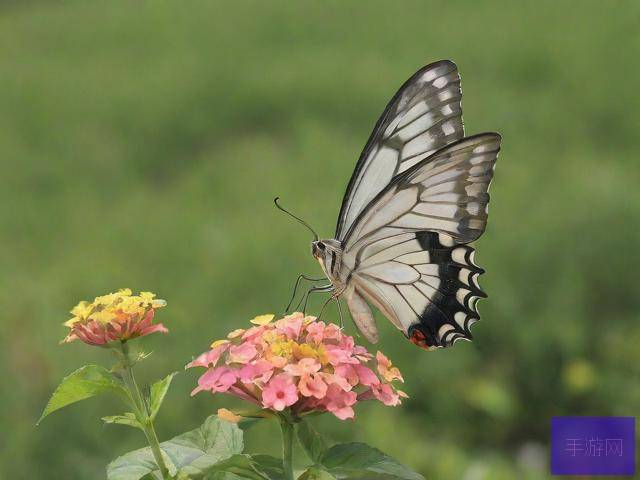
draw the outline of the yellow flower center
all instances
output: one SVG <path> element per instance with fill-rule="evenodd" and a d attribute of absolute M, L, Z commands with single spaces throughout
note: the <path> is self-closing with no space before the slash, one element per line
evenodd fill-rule
<path fill-rule="evenodd" d="M 291 358 L 293 355 L 293 351 L 294 345 L 298 345 L 294 341 L 290 340 L 285 340 L 283 341 L 276 341 L 270 345 L 270 350 L 273 355 L 287 358 Z"/>

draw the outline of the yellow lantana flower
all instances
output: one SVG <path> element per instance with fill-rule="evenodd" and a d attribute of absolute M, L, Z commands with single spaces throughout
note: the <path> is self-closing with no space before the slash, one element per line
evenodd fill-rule
<path fill-rule="evenodd" d="M 72 330 L 64 341 L 79 339 L 93 345 L 100 345 L 116 340 L 123 340 L 156 332 L 166 332 L 167 330 L 160 324 L 153 325 L 154 310 L 166 306 L 166 301 L 156 298 L 152 292 L 142 292 L 138 295 L 133 295 L 131 289 L 125 288 L 109 294 L 96 297 L 93 302 L 81 301 L 71 310 L 73 317 L 63 324 Z"/>

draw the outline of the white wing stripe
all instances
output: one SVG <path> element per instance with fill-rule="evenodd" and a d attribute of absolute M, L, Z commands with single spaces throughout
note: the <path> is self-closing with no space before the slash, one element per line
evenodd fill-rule
<path fill-rule="evenodd" d="M 403 233 L 379 240 L 368 245 L 362 249 L 358 257 L 360 261 L 365 260 L 382 251 L 397 244 L 407 241 L 415 240 L 415 235 L 412 233 Z M 418 244 L 416 240 L 416 244 Z"/>
<path fill-rule="evenodd" d="M 439 268 L 437 264 L 421 264 L 415 266 L 416 269 L 423 274 L 423 278 L 425 276 L 435 276 L 437 279 L 439 274 L 438 272 Z"/>
<path fill-rule="evenodd" d="M 413 238 L 404 242 L 388 247 L 373 255 L 365 259 L 361 259 L 360 265 L 363 267 L 369 266 L 375 264 L 384 262 L 395 259 L 408 251 L 420 251 L 420 247 L 419 242 Z"/>
<path fill-rule="evenodd" d="M 430 257 L 429 252 L 424 250 L 414 252 L 405 254 L 397 257 L 395 260 L 404 263 L 413 265 L 424 264 L 430 264 Z M 419 249 L 419 244 L 416 240 L 416 244 Z"/>
<path fill-rule="evenodd" d="M 394 284 L 410 284 L 416 282 L 420 277 L 420 273 L 411 266 L 397 262 L 392 261 L 380 264 L 364 268 L 359 270 L 361 274 L 365 274 L 387 283 Z"/>
<path fill-rule="evenodd" d="M 384 209 L 379 211 L 374 211 L 369 215 L 367 220 L 363 222 L 360 229 L 359 236 L 364 236 L 373 231 L 387 224 L 392 224 L 398 217 L 402 216 L 405 212 L 413 207 L 418 201 L 418 197 L 419 191 L 418 187 L 414 187 L 401 190 L 391 196 Z"/>
<path fill-rule="evenodd" d="M 436 203 L 426 202 L 417 205 L 414 209 L 415 212 L 431 217 L 450 218 L 459 218 L 462 214 L 462 210 L 457 203 Z"/>
<path fill-rule="evenodd" d="M 445 219 L 437 219 L 433 217 L 429 217 L 428 223 L 425 216 L 410 213 L 403 216 L 393 223 L 392 226 L 402 228 L 407 228 L 419 230 L 424 229 L 427 222 L 430 230 L 436 231 L 440 231 L 457 234 L 459 233 L 459 225 L 456 221 Z"/>

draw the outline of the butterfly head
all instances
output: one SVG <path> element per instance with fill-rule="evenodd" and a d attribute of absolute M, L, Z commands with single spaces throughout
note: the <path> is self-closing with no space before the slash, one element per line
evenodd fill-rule
<path fill-rule="evenodd" d="M 342 252 L 341 242 L 334 239 L 319 239 L 311 242 L 311 254 L 317 259 L 326 275 L 330 278 L 334 278 L 336 277 L 340 267 Z"/>

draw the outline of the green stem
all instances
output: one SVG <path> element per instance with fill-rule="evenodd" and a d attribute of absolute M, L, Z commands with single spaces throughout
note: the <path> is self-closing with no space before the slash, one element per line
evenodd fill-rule
<path fill-rule="evenodd" d="M 154 428 L 153 421 L 149 414 L 149 410 L 135 378 L 132 367 L 134 363 L 130 356 L 130 352 L 127 342 L 120 343 L 123 356 L 123 378 L 129 393 L 136 416 L 141 425 L 150 447 L 156 463 L 164 480 L 172 480 L 162 454 L 158 438 Z"/>
<path fill-rule="evenodd" d="M 285 418 L 281 416 L 280 419 L 280 424 L 282 433 L 283 447 L 283 460 L 284 480 L 294 480 L 293 471 L 293 443 L 294 425 Z"/>

